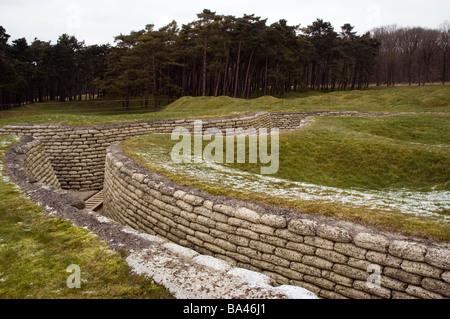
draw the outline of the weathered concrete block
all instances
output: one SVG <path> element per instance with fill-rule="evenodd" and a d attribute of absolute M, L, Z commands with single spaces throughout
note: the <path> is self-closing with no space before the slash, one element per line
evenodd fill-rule
<path fill-rule="evenodd" d="M 429 248 L 425 256 L 425 262 L 429 264 L 446 270 L 450 270 L 450 250 L 447 249 Z"/>
<path fill-rule="evenodd" d="M 372 294 L 370 295 L 375 295 L 385 299 L 390 299 L 391 297 L 391 290 L 383 287 L 378 287 L 375 285 L 370 285 L 365 281 L 363 281 L 355 280 L 353 284 L 353 288 Z"/>
<path fill-rule="evenodd" d="M 227 251 L 236 252 L 237 248 L 238 247 L 234 244 L 226 240 L 220 239 L 221 238 L 216 238 L 214 242 L 214 244 L 220 247 L 221 248 L 225 249 Z"/>
<path fill-rule="evenodd" d="M 291 262 L 279 256 L 273 255 L 275 254 L 269 253 L 271 254 L 264 254 L 262 255 L 262 259 L 267 262 L 271 263 L 274 265 L 276 265 L 284 267 L 289 267 Z"/>
<path fill-rule="evenodd" d="M 409 261 L 408 260 L 404 260 L 401 265 L 401 269 L 408 272 L 422 276 L 440 279 L 440 275 L 444 272 L 440 269 L 434 267 L 425 263 Z"/>
<path fill-rule="evenodd" d="M 343 276 L 339 274 L 332 271 L 324 270 L 322 270 L 322 277 L 341 285 L 349 287 L 352 287 L 353 285 L 353 279 L 346 276 Z"/>
<path fill-rule="evenodd" d="M 332 248 L 336 251 L 345 255 L 361 259 L 364 259 L 367 251 L 366 249 L 358 247 L 353 244 L 349 243 L 335 243 L 334 248 Z"/>
<path fill-rule="evenodd" d="M 318 256 L 328 260 L 332 262 L 344 264 L 347 263 L 348 259 L 348 257 L 340 253 L 336 252 L 332 250 L 323 249 L 321 248 L 317 248 L 316 252 L 314 253 Z"/>
<path fill-rule="evenodd" d="M 186 194 L 186 192 L 179 190 L 178 190 L 174 192 L 173 197 L 180 200 L 184 200 L 183 199 Z"/>
<path fill-rule="evenodd" d="M 391 278 L 384 275 L 381 275 L 380 280 L 380 285 L 387 288 L 397 291 L 405 291 L 408 285 L 408 284 L 396 279 Z"/>
<path fill-rule="evenodd" d="M 443 299 L 443 296 L 437 293 L 432 292 L 425 289 L 421 287 L 412 285 L 409 285 L 406 290 L 405 292 L 410 295 L 418 297 L 424 299 Z"/>
<path fill-rule="evenodd" d="M 331 270 L 334 264 L 334 263 L 329 261 L 325 259 L 314 256 L 304 255 L 302 259 L 302 263 L 322 269 L 329 270 Z"/>
<path fill-rule="evenodd" d="M 338 293 L 351 298 L 356 299 L 371 299 L 371 295 L 368 293 L 355 289 L 348 287 L 337 285 L 336 284 L 335 291 Z"/>
<path fill-rule="evenodd" d="M 275 231 L 275 235 L 286 240 L 299 243 L 303 243 L 303 239 L 304 237 L 295 233 L 294 233 L 287 229 L 278 229 Z"/>
<path fill-rule="evenodd" d="M 366 254 L 366 259 L 370 261 L 381 265 L 393 267 L 398 268 L 400 268 L 400 266 L 403 261 L 401 258 L 395 257 L 385 253 L 383 253 L 372 251 L 368 251 Z"/>
<path fill-rule="evenodd" d="M 254 240 L 258 240 L 259 238 L 259 234 L 248 229 L 239 227 L 236 230 L 235 234 L 241 236 Z"/>
<path fill-rule="evenodd" d="M 259 224 L 258 224 L 254 223 L 256 224 L 251 224 L 249 228 L 253 231 L 257 233 L 268 235 L 273 235 L 275 231 L 275 228 L 270 226 Z"/>
<path fill-rule="evenodd" d="M 385 267 L 383 270 L 383 274 L 389 277 L 397 279 L 402 282 L 409 283 L 415 285 L 420 285 L 422 280 L 421 276 L 417 275 L 404 271 L 400 269 Z"/>
<path fill-rule="evenodd" d="M 281 275 L 285 278 L 290 278 L 292 279 L 301 281 L 302 280 L 304 275 L 296 271 L 289 268 L 283 267 L 276 265 L 274 269 L 275 272 Z"/>
<path fill-rule="evenodd" d="M 319 277 L 321 276 L 321 271 L 323 271 L 319 268 L 303 264 L 303 263 L 292 262 L 291 265 L 291 269 L 292 269 L 306 275 L 309 275 Z"/>
<path fill-rule="evenodd" d="M 366 233 L 360 233 L 355 236 L 354 241 L 355 245 L 359 247 L 365 248 L 381 252 L 387 252 L 387 250 L 389 246 L 389 241 L 385 236 L 381 235 L 372 234 Z"/>
<path fill-rule="evenodd" d="M 405 293 L 397 291 L 392 291 L 392 299 L 403 299 L 401 300 L 410 299 L 420 299 L 417 297 L 415 297 Z"/>
<path fill-rule="evenodd" d="M 285 247 L 299 252 L 303 254 L 314 255 L 317 248 L 312 246 L 307 245 L 302 243 L 290 242 L 288 242 Z"/>
<path fill-rule="evenodd" d="M 260 221 L 262 224 L 273 227 L 278 228 L 283 228 L 287 227 L 287 221 L 285 216 L 283 216 L 272 214 L 265 214 L 261 216 Z"/>
<path fill-rule="evenodd" d="M 334 242 L 320 237 L 306 236 L 304 238 L 304 243 L 308 245 L 313 246 L 320 248 L 331 250 L 333 250 L 334 244 Z"/>
<path fill-rule="evenodd" d="M 188 212 L 193 212 L 194 207 L 191 205 L 181 200 L 177 200 L 176 205 L 177 203 L 177 206 L 184 210 Z"/>
<path fill-rule="evenodd" d="M 289 222 L 288 227 L 288 229 L 293 232 L 300 235 L 305 235 L 312 236 L 316 235 L 317 222 L 311 220 L 305 219 L 293 219 Z"/>
<path fill-rule="evenodd" d="M 275 249 L 275 253 L 276 255 L 291 261 L 294 261 L 301 262 L 302 260 L 303 255 L 299 252 L 294 250 L 283 248 L 278 247 Z"/>
<path fill-rule="evenodd" d="M 266 243 L 271 244 L 277 247 L 285 247 L 287 242 L 287 240 L 274 236 L 260 233 L 259 240 Z"/>
<path fill-rule="evenodd" d="M 227 205 L 218 204 L 213 206 L 213 210 L 218 211 L 216 212 L 222 213 L 231 217 L 234 217 L 235 210 L 236 209 L 232 207 Z"/>
<path fill-rule="evenodd" d="M 427 250 L 426 246 L 412 242 L 395 240 L 391 243 L 389 247 L 389 253 L 394 256 L 414 261 L 424 261 Z"/>
<path fill-rule="evenodd" d="M 259 251 L 266 253 L 273 254 L 276 248 L 274 245 L 272 245 L 255 240 L 250 240 L 249 245 L 249 247 L 253 248 Z"/>
<path fill-rule="evenodd" d="M 317 235 L 323 238 L 331 240 L 337 242 L 341 242 L 346 243 L 351 242 L 352 238 L 348 231 L 340 227 L 333 226 L 325 224 L 319 224 L 317 227 Z"/>
<path fill-rule="evenodd" d="M 234 217 L 255 223 L 259 223 L 260 219 L 260 214 L 255 211 L 249 209 L 244 207 L 240 207 L 242 208 L 237 209 L 234 214 Z"/>
<path fill-rule="evenodd" d="M 303 278 L 304 281 L 315 285 L 319 287 L 331 290 L 334 289 L 334 288 L 336 284 L 335 283 L 324 278 L 321 278 L 308 275 L 305 275 Z"/>
<path fill-rule="evenodd" d="M 443 280 L 448 283 L 450 283 L 450 271 L 445 271 L 441 276 L 442 280 Z"/>
<path fill-rule="evenodd" d="M 363 280 L 367 280 L 368 276 L 369 278 L 369 273 L 363 270 L 345 265 L 338 264 L 334 264 L 332 268 L 332 270 L 339 274 L 349 278 Z"/>
<path fill-rule="evenodd" d="M 430 278 L 424 278 L 422 281 L 422 287 L 430 291 L 438 293 L 447 297 L 450 297 L 450 284 L 443 281 Z"/>
<path fill-rule="evenodd" d="M 204 201 L 205 200 L 201 197 L 189 194 L 188 194 L 184 196 L 183 200 L 188 203 L 194 206 L 201 206 Z"/>

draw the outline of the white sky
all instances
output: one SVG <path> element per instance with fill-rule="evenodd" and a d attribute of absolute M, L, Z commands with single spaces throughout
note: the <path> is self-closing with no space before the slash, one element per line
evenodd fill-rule
<path fill-rule="evenodd" d="M 115 36 L 143 29 L 148 24 L 154 24 L 158 29 L 175 19 L 180 26 L 196 19 L 196 14 L 201 12 L 206 8 L 219 14 L 232 15 L 239 17 L 245 14 L 253 14 L 267 20 L 269 24 L 285 18 L 290 25 L 301 24 L 302 27 L 309 25 L 318 18 L 331 22 L 337 32 L 345 22 L 354 25 L 356 30 L 361 34 L 377 26 L 393 24 L 400 26 L 418 26 L 436 28 L 443 22 L 450 19 L 450 0 L 356 0 L 338 1 L 314 0 L 224 0 L 220 1 L 204 0 L 127 0 L 123 1 L 111 0 L 0 0 L 0 23 L 11 36 L 10 41 L 25 36 L 30 44 L 36 36 L 39 40 L 56 42 L 58 36 L 64 33 L 76 36 L 79 41 L 84 40 L 88 45 L 109 43 L 113 44 Z"/>

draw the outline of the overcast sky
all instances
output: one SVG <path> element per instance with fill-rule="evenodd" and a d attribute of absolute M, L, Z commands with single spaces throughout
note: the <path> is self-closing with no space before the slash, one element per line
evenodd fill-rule
<path fill-rule="evenodd" d="M 436 28 L 445 20 L 450 21 L 450 1 L 446 0 L 358 0 L 336 1 L 314 0 L 224 0 L 220 1 L 204 0 L 160 0 L 156 1 L 130 0 L 39 0 L 0 0 L 0 23 L 11 36 L 10 40 L 25 37 L 31 43 L 35 37 L 55 43 L 59 35 L 65 33 L 76 36 L 79 41 L 84 40 L 87 45 L 96 44 L 114 43 L 114 36 L 143 29 L 148 24 L 153 24 L 158 28 L 176 20 L 180 26 L 196 19 L 196 14 L 201 12 L 206 8 L 219 14 L 232 15 L 239 17 L 245 14 L 254 14 L 268 20 L 268 24 L 284 19 L 291 25 L 307 26 L 318 18 L 331 22 L 337 32 L 344 23 L 354 24 L 356 31 L 361 34 L 377 26 L 393 24 L 400 26 L 418 26 Z"/>

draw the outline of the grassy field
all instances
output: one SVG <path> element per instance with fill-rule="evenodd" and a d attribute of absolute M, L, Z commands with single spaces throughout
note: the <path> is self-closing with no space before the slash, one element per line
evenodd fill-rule
<path fill-rule="evenodd" d="M 379 118 L 317 118 L 307 127 L 301 130 L 282 134 L 280 140 L 280 169 L 275 180 L 262 180 L 257 173 L 259 166 L 235 164 L 225 165 L 207 170 L 203 165 L 193 169 L 193 179 L 187 173 L 189 167 L 181 166 L 177 168 L 166 166 L 170 161 L 169 153 L 175 142 L 162 135 L 138 137 L 124 143 L 125 152 L 141 163 L 164 174 L 181 183 L 200 187 L 214 194 L 227 195 L 344 219 L 378 227 L 441 240 L 450 240 L 449 211 L 445 207 L 432 216 L 405 214 L 397 210 L 371 210 L 335 201 L 288 199 L 252 189 L 247 182 L 281 191 L 291 183 L 310 183 L 306 186 L 293 185 L 298 188 L 311 189 L 329 187 L 367 192 L 380 192 L 408 190 L 427 195 L 435 191 L 449 193 L 449 150 L 450 144 L 449 115 L 423 114 L 410 114 Z M 170 298 L 163 288 L 153 286 L 150 281 L 130 274 L 128 267 L 119 254 L 111 252 L 104 243 L 91 233 L 68 223 L 45 215 L 40 207 L 29 202 L 5 175 L 0 178 L 0 298 Z M 420 87 L 371 88 L 363 91 L 324 93 L 293 93 L 283 98 L 268 97 L 246 100 L 223 97 L 184 97 L 158 110 L 140 107 L 138 100 L 127 110 L 123 110 L 120 101 L 88 101 L 65 103 L 54 102 L 22 106 L 8 111 L 0 111 L 0 126 L 15 123 L 56 123 L 76 125 L 85 125 L 156 119 L 223 116 L 261 111 L 343 110 L 372 112 L 450 112 L 450 86 L 437 85 Z M 81 266 L 83 280 L 81 289 L 66 288 L 67 268 L 71 263 Z M 226 185 L 223 174 L 213 181 L 212 171 L 228 170 L 232 172 L 230 180 L 239 180 L 240 185 Z M 18 139 L 1 135 L 0 142 L 0 159 L 9 145 Z M 149 161 L 152 155 L 157 161 Z"/>
<path fill-rule="evenodd" d="M 441 85 L 432 85 L 417 87 L 376 87 L 361 91 L 322 93 L 318 92 L 296 93 L 291 93 L 282 98 L 278 98 L 267 96 L 249 100 L 226 97 L 184 97 L 159 109 L 140 107 L 140 101 L 133 101 L 129 110 L 124 110 L 120 101 L 111 101 L 105 100 L 68 102 L 64 103 L 54 102 L 26 105 L 6 111 L 0 111 L 0 126 L 15 123 L 56 123 L 76 125 L 102 124 L 129 121 L 176 118 L 210 117 L 231 115 L 263 111 L 275 112 L 280 111 L 332 110 L 375 112 L 433 112 L 440 111 L 448 112 L 450 104 L 450 87 Z"/>
<path fill-rule="evenodd" d="M 0 135 L 0 298 L 17 299 L 43 299 L 78 298 L 85 299 L 122 298 L 120 299 L 139 298 L 164 299 L 172 297 L 163 287 L 156 286 L 148 279 L 130 274 L 128 266 L 120 254 L 112 251 L 97 236 L 83 228 L 77 227 L 68 222 L 46 215 L 41 207 L 33 204 L 22 194 L 20 189 L 3 174 L 2 159 L 8 146 L 18 140 L 10 136 Z M 81 289 L 69 289 L 65 283 L 70 274 L 66 270 L 70 264 L 79 265 L 81 270 Z"/>

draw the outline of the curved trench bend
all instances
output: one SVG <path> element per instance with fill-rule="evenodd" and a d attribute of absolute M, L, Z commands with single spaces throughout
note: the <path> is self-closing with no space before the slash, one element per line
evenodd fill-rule
<path fill-rule="evenodd" d="M 52 124 L 28 125 L 12 125 L 0 128 L 0 134 L 31 135 L 37 137 L 42 143 L 62 188 L 78 194 L 88 192 L 96 193 L 109 183 L 104 195 L 107 203 L 102 209 L 104 214 L 138 230 L 165 238 L 198 251 L 188 253 L 188 261 L 199 252 L 226 260 L 228 264 L 260 271 L 279 283 L 303 286 L 324 298 L 369 298 L 373 297 L 392 298 L 432 295 L 436 297 L 449 297 L 450 252 L 448 246 L 389 234 L 378 234 L 369 229 L 331 219 L 301 214 L 294 212 L 220 197 L 214 197 L 197 190 L 181 187 L 140 167 L 131 160 L 109 148 L 115 141 L 122 141 L 132 136 L 156 133 L 169 133 L 179 125 L 192 130 L 194 119 L 125 123 L 79 128 Z M 310 116 L 383 116 L 392 114 L 383 114 L 348 112 L 297 112 L 293 113 L 260 113 L 233 118 L 208 119 L 204 121 L 203 130 L 213 126 L 221 129 L 229 127 L 244 128 L 278 127 L 282 130 L 295 129 L 307 124 Z M 403 281 L 402 271 L 417 279 L 413 282 L 402 282 L 397 288 L 381 286 L 379 290 L 367 290 L 363 283 L 368 276 L 364 269 L 368 262 L 375 262 L 389 270 L 389 280 Z M 50 210 L 67 217 L 66 212 L 77 206 L 72 203 L 73 196 L 60 190 L 57 199 L 47 204 Z M 153 253 L 141 247 L 139 256 L 134 255 L 127 260 L 143 272 L 155 274 L 145 265 Z M 87 212 L 80 214 L 79 210 L 71 215 L 72 219 L 86 218 L 96 225 L 110 223 L 109 219 Z M 160 217 L 150 228 L 142 226 L 139 215 L 153 205 L 154 209 L 149 212 L 149 221 L 155 212 Z M 368 252 L 390 253 L 397 263 L 386 263 L 370 255 L 371 260 L 365 259 Z M 203 219 L 211 213 L 222 221 L 214 220 L 214 225 L 220 228 L 204 228 L 212 225 L 211 220 Z M 231 238 L 238 241 L 244 239 L 245 243 L 229 245 Z M 105 182 L 105 158 L 109 158 L 107 177 Z M 119 242 L 110 235 L 105 235 L 108 241 Z M 418 271 L 411 263 L 425 265 Z M 38 194 L 46 189 L 41 187 L 33 190 Z M 31 191 L 28 195 L 42 203 L 42 198 L 36 199 Z M 205 232 L 214 237 L 210 244 L 210 237 L 204 236 Z M 430 280 L 437 280 L 439 284 L 430 285 Z M 196 202 L 196 196 L 204 200 L 200 204 Z M 335 278 L 348 278 L 342 282 Z M 66 204 L 60 207 L 58 200 Z M 119 231 L 122 236 L 128 231 Z M 22 185 L 29 185 L 22 180 Z"/>

